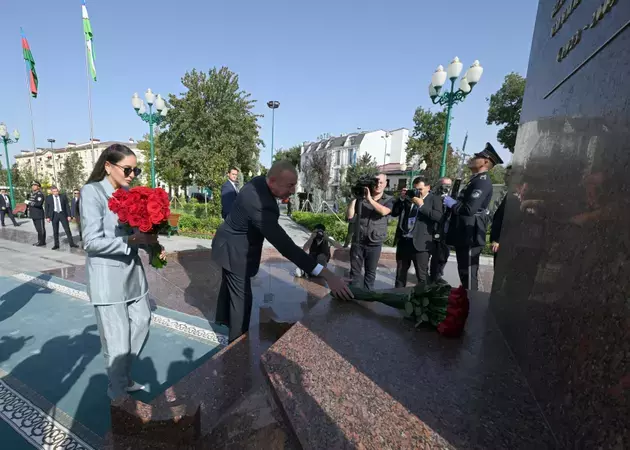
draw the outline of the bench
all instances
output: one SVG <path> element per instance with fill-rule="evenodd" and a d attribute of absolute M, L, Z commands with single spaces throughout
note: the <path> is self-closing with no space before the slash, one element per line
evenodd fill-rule
<path fill-rule="evenodd" d="M 18 203 L 13 210 L 13 215 L 19 218 L 20 218 L 24 217 L 26 213 L 27 205 L 24 203 Z"/>

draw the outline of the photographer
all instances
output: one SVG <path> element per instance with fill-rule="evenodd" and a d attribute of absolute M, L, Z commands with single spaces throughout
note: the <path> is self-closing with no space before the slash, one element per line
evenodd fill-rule
<path fill-rule="evenodd" d="M 350 274 L 353 285 L 360 285 L 362 269 L 366 270 L 363 281 L 363 287 L 368 290 L 372 290 L 374 285 L 377 267 L 383 244 L 387 237 L 387 216 L 391 213 L 394 198 L 383 193 L 386 183 L 386 175 L 380 174 L 373 178 L 361 178 L 353 190 L 356 198 L 352 200 L 349 206 L 347 218 L 349 222 L 355 221 L 355 230 L 350 253 L 351 259 L 351 269 Z"/>
<path fill-rule="evenodd" d="M 413 263 L 418 283 L 426 283 L 428 276 L 429 257 L 434 247 L 433 237 L 435 228 L 443 215 L 442 198 L 430 193 L 430 185 L 424 177 L 418 177 L 413 180 L 411 189 L 402 192 L 400 197 L 393 206 L 392 217 L 399 217 L 395 240 L 396 244 L 396 258 L 397 264 L 395 286 L 397 288 L 406 286 L 408 272 L 412 262 Z"/>
<path fill-rule="evenodd" d="M 325 227 L 323 224 L 316 224 L 309 238 L 303 247 L 303 250 L 309 254 L 319 264 L 326 268 L 326 266 L 331 257 L 331 245 L 337 247 L 339 245 L 327 235 Z M 300 268 L 296 268 L 294 275 L 300 277 L 304 275 L 304 273 Z"/>

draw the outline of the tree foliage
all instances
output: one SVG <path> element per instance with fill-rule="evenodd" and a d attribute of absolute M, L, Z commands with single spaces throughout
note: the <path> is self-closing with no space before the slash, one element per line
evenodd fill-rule
<path fill-rule="evenodd" d="M 69 191 L 73 189 L 82 187 L 85 182 L 84 167 L 81 157 L 75 152 L 71 152 L 65 160 L 61 169 L 58 173 L 58 177 L 59 189 L 62 191 Z"/>
<path fill-rule="evenodd" d="M 441 164 L 447 114 L 446 110 L 434 112 L 418 106 L 414 114 L 414 129 L 408 143 L 407 154 L 407 164 L 414 160 L 425 161 L 427 165 L 424 175 L 428 177 L 431 182 L 435 183 L 439 177 L 439 173 Z M 459 160 L 449 142 L 447 149 L 447 176 L 455 177 L 458 169 Z M 453 117 L 450 118 L 452 123 Z"/>
<path fill-rule="evenodd" d="M 282 149 L 278 150 L 274 155 L 274 162 L 285 159 L 290 160 L 293 164 L 295 166 L 301 171 L 301 146 L 297 145 L 290 148 L 286 150 Z"/>
<path fill-rule="evenodd" d="M 313 187 L 323 192 L 323 193 L 327 192 L 330 182 L 330 176 L 331 162 L 327 150 L 321 150 L 319 151 L 315 151 L 311 157 L 308 169 L 313 175 Z"/>
<path fill-rule="evenodd" d="M 494 124 L 500 126 L 504 126 L 497 132 L 497 140 L 506 148 L 513 153 L 515 148 L 517 133 L 519 125 L 525 87 L 526 79 L 517 73 L 513 72 L 506 76 L 500 89 L 488 99 L 489 105 L 487 120 L 487 124 Z"/>
<path fill-rule="evenodd" d="M 366 153 L 359 157 L 355 165 L 348 167 L 341 179 L 343 180 L 341 188 L 341 192 L 344 197 L 352 197 L 352 188 L 361 176 L 376 176 L 378 172 L 376 160 Z"/>
<path fill-rule="evenodd" d="M 200 186 L 207 186 L 215 190 L 223 183 L 228 166 L 238 166 L 244 174 L 256 170 L 260 146 L 258 116 L 252 112 L 255 101 L 250 98 L 250 94 L 240 89 L 237 75 L 224 66 L 220 69 L 213 68 L 207 73 L 194 70 L 186 73 L 181 81 L 186 90 L 178 96 L 173 94 L 169 96 L 170 109 L 165 122 L 167 129 L 162 132 L 159 139 L 160 149 L 158 158 L 161 178 L 181 178 L 182 182 L 191 180 Z"/>

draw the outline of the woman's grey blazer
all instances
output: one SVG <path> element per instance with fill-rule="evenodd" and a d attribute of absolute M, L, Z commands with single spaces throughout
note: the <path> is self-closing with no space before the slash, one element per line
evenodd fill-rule
<path fill-rule="evenodd" d="M 137 247 L 128 245 L 128 233 L 119 225 L 117 215 L 109 210 L 108 201 L 115 190 L 109 181 L 105 178 L 101 181 L 90 183 L 84 186 L 81 191 L 82 206 L 81 211 L 81 224 L 84 247 L 86 252 L 87 292 L 93 305 L 105 305 L 135 301 L 148 294 L 148 285 L 143 266 L 139 257 Z"/>

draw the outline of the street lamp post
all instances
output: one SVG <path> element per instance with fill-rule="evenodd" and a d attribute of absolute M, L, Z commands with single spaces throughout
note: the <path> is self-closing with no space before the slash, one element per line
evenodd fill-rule
<path fill-rule="evenodd" d="M 432 77 L 429 87 L 429 96 L 434 104 L 447 105 L 447 115 L 443 148 L 442 159 L 440 169 L 440 177 L 444 177 L 446 173 L 447 152 L 450 127 L 451 112 L 454 105 L 464 100 L 469 95 L 473 88 L 479 81 L 483 72 L 483 68 L 476 59 L 460 81 L 459 87 L 457 91 L 454 90 L 455 82 L 461 73 L 463 65 L 456 56 L 445 72 L 442 65 L 438 66 Z M 451 81 L 450 90 L 439 94 L 441 89 L 445 83 L 447 78 Z"/>
<path fill-rule="evenodd" d="M 8 144 L 18 143 L 20 136 L 20 132 L 16 129 L 13 133 L 13 138 L 10 138 L 6 125 L 4 123 L 0 123 L 0 137 L 3 141 L 5 153 L 7 168 L 7 177 L 9 185 L 10 192 L 10 196 L 12 207 L 15 207 L 16 203 L 15 204 L 14 190 L 12 182 L 12 176 L 11 169 L 9 161 L 8 148 Z"/>
<path fill-rule="evenodd" d="M 145 122 L 149 123 L 150 155 L 151 177 L 151 185 L 154 189 L 156 186 L 155 171 L 155 154 L 153 130 L 154 125 L 159 126 L 167 115 L 168 109 L 164 100 L 159 94 L 155 95 L 149 88 L 145 94 L 145 99 L 148 106 L 148 112 L 142 99 L 141 99 L 136 92 L 131 99 L 132 105 L 138 116 Z M 153 112 L 153 106 L 155 105 L 156 112 Z"/>
<path fill-rule="evenodd" d="M 380 138 L 384 139 L 384 156 L 383 165 L 387 164 L 386 163 L 387 157 L 387 150 L 388 138 L 390 137 L 390 133 L 388 132 L 387 132 Z"/>
<path fill-rule="evenodd" d="M 275 109 L 279 108 L 281 102 L 277 101 L 269 101 L 268 100 L 267 105 L 271 110 L 272 108 L 272 132 L 271 153 L 271 164 L 273 164 L 274 144 L 274 138 L 275 116 Z"/>
<path fill-rule="evenodd" d="M 55 139 L 51 138 L 47 139 L 47 140 L 50 144 L 51 155 L 52 157 L 53 170 L 53 174 L 54 184 L 58 183 L 56 169 L 55 157 L 54 152 L 53 145 L 56 141 Z"/>

